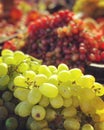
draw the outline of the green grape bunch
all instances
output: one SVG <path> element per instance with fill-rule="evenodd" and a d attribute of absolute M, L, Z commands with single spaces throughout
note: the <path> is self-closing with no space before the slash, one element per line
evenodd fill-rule
<path fill-rule="evenodd" d="M 102 84 L 98 83 L 93 75 L 87 74 L 83 74 L 81 70 L 77 68 L 70 69 L 66 64 L 60 63 L 57 68 L 53 65 L 49 65 L 49 66 L 42 64 L 42 62 L 37 59 L 31 57 L 27 55 L 20 51 L 16 51 L 14 52 L 10 50 L 6 49 L 2 50 L 0 60 L 0 67 L 4 70 L 0 76 L 0 85 L 2 82 L 2 87 L 0 90 L 4 90 L 7 89 L 13 93 L 14 98 L 18 99 L 18 103 L 14 109 L 15 114 L 21 118 L 26 119 L 25 129 L 28 130 L 103 130 L 104 122 L 104 102 L 102 98 L 104 95 L 104 88 Z M 5 95 L 9 96 L 11 98 L 10 94 L 7 90 L 2 96 L 3 100 L 8 100 Z M 13 120 L 17 127 L 17 123 L 13 117 L 13 119 L 9 118 L 6 123 L 7 124 Z"/>

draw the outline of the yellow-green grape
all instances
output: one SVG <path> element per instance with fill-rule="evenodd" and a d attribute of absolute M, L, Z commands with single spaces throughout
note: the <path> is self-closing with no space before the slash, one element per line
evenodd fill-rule
<path fill-rule="evenodd" d="M 64 108 L 61 113 L 63 115 L 64 119 L 66 119 L 70 117 L 74 117 L 77 113 L 76 107 L 75 109 L 72 105 L 71 107 Z"/>
<path fill-rule="evenodd" d="M 40 102 L 42 95 L 38 88 L 37 87 L 33 87 L 35 88 L 32 88 L 28 94 L 27 101 L 28 99 L 28 102 L 34 105 L 38 103 L 39 102 Z"/>
<path fill-rule="evenodd" d="M 47 82 L 50 83 L 51 83 L 57 86 L 58 84 L 58 78 L 56 74 L 55 74 L 51 76 L 50 76 Z"/>
<path fill-rule="evenodd" d="M 70 98 L 64 98 L 63 101 L 64 101 L 63 106 L 66 107 L 70 107 L 72 105 L 73 101 L 72 102 L 72 97 L 68 97 Z"/>
<path fill-rule="evenodd" d="M 25 101 L 20 102 L 16 107 L 15 110 L 16 114 L 17 114 L 22 117 L 26 117 L 30 115 L 32 107 L 32 106 L 29 102 Z"/>
<path fill-rule="evenodd" d="M 104 86 L 101 84 L 97 82 L 95 82 L 92 87 L 92 91 L 93 89 L 97 97 L 98 96 L 103 96 L 104 94 Z"/>
<path fill-rule="evenodd" d="M 57 68 L 53 65 L 49 65 L 48 67 L 53 74 L 56 74 L 58 72 Z"/>
<path fill-rule="evenodd" d="M 22 62 L 26 57 L 24 53 L 21 51 L 15 51 L 14 54 L 14 59 L 16 64 L 18 64 Z"/>
<path fill-rule="evenodd" d="M 2 95 L 2 99 L 6 102 L 10 101 L 13 97 L 13 96 L 12 92 L 7 90 L 8 91 L 4 91 Z"/>
<path fill-rule="evenodd" d="M 13 54 L 14 54 L 12 50 L 7 49 L 3 49 L 1 52 L 1 56 L 3 57 L 8 56 L 13 56 Z"/>
<path fill-rule="evenodd" d="M 0 77 L 6 75 L 7 75 L 8 71 L 8 67 L 6 63 L 0 63 Z"/>
<path fill-rule="evenodd" d="M 43 95 L 47 97 L 52 98 L 56 97 L 58 94 L 58 89 L 54 84 L 48 83 L 43 83 L 39 88 L 40 91 Z"/>
<path fill-rule="evenodd" d="M 27 82 L 33 83 L 35 79 L 36 75 L 36 73 L 35 72 L 31 70 L 28 70 L 23 73 L 24 76 L 27 80 Z"/>
<path fill-rule="evenodd" d="M 13 56 L 6 56 L 3 58 L 3 62 L 9 65 L 15 64 L 15 61 Z"/>
<path fill-rule="evenodd" d="M 62 96 L 60 95 L 58 95 L 54 98 L 50 98 L 50 103 L 53 108 L 57 108 L 57 109 L 62 107 L 64 102 Z"/>
<path fill-rule="evenodd" d="M 49 104 L 49 98 L 48 98 L 44 96 L 42 96 L 39 102 L 39 106 L 40 105 L 44 107 L 47 107 Z"/>
<path fill-rule="evenodd" d="M 57 114 L 55 110 L 51 108 L 47 108 L 46 111 L 46 117 L 45 117 L 48 122 L 50 122 L 54 120 L 56 118 Z"/>
<path fill-rule="evenodd" d="M 5 76 L 0 77 L 0 88 L 1 88 L 7 85 L 8 84 L 10 79 L 8 75 L 3 75 Z"/>
<path fill-rule="evenodd" d="M 64 98 L 70 98 L 72 96 L 72 92 L 70 88 L 71 87 L 59 86 L 58 85 L 59 94 Z"/>
<path fill-rule="evenodd" d="M 72 106 L 76 107 L 76 109 L 79 105 L 79 101 L 77 96 L 73 96 L 72 99 Z"/>
<path fill-rule="evenodd" d="M 21 102 L 17 104 L 14 110 L 15 114 L 18 115 L 19 115 L 19 108 L 21 104 Z"/>
<path fill-rule="evenodd" d="M 79 130 L 80 128 L 80 124 L 78 120 L 74 118 L 67 118 L 64 122 L 64 128 L 67 130 Z"/>
<path fill-rule="evenodd" d="M 14 117 L 10 117 L 6 119 L 5 124 L 6 128 L 9 130 L 13 130 L 17 129 L 18 125 L 19 125 L 17 119 Z"/>
<path fill-rule="evenodd" d="M 69 78 L 71 82 L 78 80 L 83 74 L 81 70 L 77 68 L 72 68 L 74 69 L 70 69 L 69 72 Z"/>
<path fill-rule="evenodd" d="M 38 73 L 38 70 L 40 66 L 40 63 L 36 62 L 37 61 L 32 61 L 30 65 L 30 69 L 35 72 Z"/>
<path fill-rule="evenodd" d="M 82 130 L 94 130 L 94 127 L 90 124 L 84 124 L 81 129 Z"/>
<path fill-rule="evenodd" d="M 67 65 L 63 63 L 62 63 L 58 65 L 58 72 L 65 70 L 69 70 L 69 69 Z"/>
<path fill-rule="evenodd" d="M 89 88 L 91 88 L 94 84 L 95 80 L 94 76 L 90 75 L 84 75 L 80 77 L 79 80 L 76 81 L 77 85 L 79 85 L 84 88 L 84 87 Z"/>
<path fill-rule="evenodd" d="M 46 112 L 44 108 L 45 107 L 43 107 L 39 105 L 36 105 L 32 107 L 32 109 L 31 113 L 33 118 L 38 121 L 41 120 L 43 120 L 45 118 Z"/>
<path fill-rule="evenodd" d="M 41 128 L 39 124 L 34 120 L 35 121 L 31 122 L 30 126 L 30 130 L 41 130 Z"/>
<path fill-rule="evenodd" d="M 24 101 L 27 100 L 27 97 L 30 90 L 29 89 L 21 88 L 16 88 L 14 91 L 14 97 L 18 98 L 20 101 Z"/>
<path fill-rule="evenodd" d="M 35 120 L 31 123 L 30 128 L 31 126 L 31 130 L 42 130 L 46 127 L 48 127 L 48 124 L 46 120 L 35 121 Z"/>
<path fill-rule="evenodd" d="M 83 99 L 91 100 L 92 99 L 95 97 L 95 94 L 93 90 L 89 88 L 81 88 L 79 91 L 79 96 Z"/>
<path fill-rule="evenodd" d="M 99 122 L 95 123 L 95 127 L 94 125 L 95 130 L 104 130 L 104 120 L 103 122 Z"/>
<path fill-rule="evenodd" d="M 65 70 L 63 70 L 59 72 L 58 75 L 58 80 L 62 82 L 66 82 L 69 81 L 69 71 Z"/>
<path fill-rule="evenodd" d="M 95 109 L 97 108 L 94 108 L 93 104 L 90 103 L 92 102 L 86 99 L 82 99 L 80 100 L 79 101 L 80 108 L 83 113 L 88 114 L 95 113 Z"/>
<path fill-rule="evenodd" d="M 37 74 L 35 78 L 35 82 L 37 86 L 39 86 L 46 82 L 47 82 L 48 79 L 46 75 L 42 74 Z"/>
<path fill-rule="evenodd" d="M 40 66 L 38 72 L 39 70 L 39 74 L 43 74 L 47 76 L 48 77 L 50 77 L 52 74 L 49 68 L 47 67 L 49 66 L 44 65 L 42 65 Z"/>
<path fill-rule="evenodd" d="M 19 64 L 18 68 L 18 72 L 19 72 L 23 73 L 29 69 L 29 67 L 28 63 L 22 62 L 24 63 Z"/>
<path fill-rule="evenodd" d="M 20 87 L 28 87 L 27 83 L 26 82 L 26 78 L 22 75 L 20 75 L 14 78 L 14 85 Z"/>

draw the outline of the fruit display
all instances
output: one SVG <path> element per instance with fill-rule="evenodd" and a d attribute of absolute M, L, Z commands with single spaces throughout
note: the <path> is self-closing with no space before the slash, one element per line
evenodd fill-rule
<path fill-rule="evenodd" d="M 91 17 L 95 19 L 101 17 L 103 17 L 104 15 L 104 1 L 102 0 L 76 0 L 76 1 L 73 7 L 73 11 L 77 14 L 77 13 L 81 13 L 86 17 Z"/>
<path fill-rule="evenodd" d="M 76 68 L 70 69 L 66 64 L 62 63 L 56 67 L 53 65 L 45 65 L 39 60 L 31 56 L 20 51 L 12 51 L 7 49 L 1 51 L 0 63 L 0 118 L 1 124 L 0 122 L 0 127 L 4 130 L 23 130 L 21 129 L 28 130 L 88 130 L 103 130 L 104 126 L 104 103 L 103 98 L 104 92 L 104 88 L 102 84 L 98 83 L 93 75 L 87 75 L 89 74 L 84 75 L 80 69 Z M 21 126 L 19 123 L 23 123 Z M 20 125 L 22 128 L 19 128 Z"/>
<path fill-rule="evenodd" d="M 22 51 L 39 59 L 42 59 L 44 64 L 49 65 L 53 65 L 58 66 L 58 64 L 63 63 L 67 64 L 70 68 L 72 68 L 76 67 L 81 68 L 84 72 L 85 65 L 90 62 L 99 63 L 104 63 L 104 57 L 103 38 L 103 34 L 99 32 L 100 33 L 95 33 L 89 29 L 88 28 L 86 23 L 80 19 L 76 19 L 74 13 L 68 10 L 64 10 L 56 12 L 52 15 L 50 15 L 46 16 L 34 21 L 33 23 L 29 25 L 28 30 L 28 36 L 26 42 L 22 48 L 21 49 Z"/>

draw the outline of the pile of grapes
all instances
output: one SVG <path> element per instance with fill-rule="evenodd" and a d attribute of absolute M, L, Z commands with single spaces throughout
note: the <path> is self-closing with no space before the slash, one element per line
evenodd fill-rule
<path fill-rule="evenodd" d="M 53 64 L 53 65 L 57 66 L 61 63 L 64 63 L 73 68 L 73 67 L 77 67 L 82 69 L 82 71 L 85 67 L 85 63 L 86 64 L 89 62 L 104 63 L 104 49 L 103 45 L 104 45 L 103 39 L 103 35 L 98 33 L 97 34 L 93 33 L 86 28 L 84 22 L 81 20 L 76 19 L 74 14 L 68 10 L 62 10 L 51 15 L 44 17 L 41 18 L 35 21 L 28 27 L 28 31 L 29 35 L 24 46 L 24 47 L 21 48 L 22 51 L 39 59 L 42 59 L 44 64 L 49 65 Z"/>
<path fill-rule="evenodd" d="M 76 0 L 75 4 L 74 5 L 72 10 L 77 14 L 79 13 L 83 13 L 84 16 L 87 17 L 85 16 L 89 17 L 94 18 L 94 19 L 99 18 L 104 16 L 104 1 L 102 0 Z"/>
<path fill-rule="evenodd" d="M 104 126 L 104 103 L 103 99 L 104 91 L 104 87 L 100 83 L 96 82 L 94 76 L 90 75 L 84 75 L 80 69 L 76 68 L 70 69 L 66 64 L 62 63 L 56 67 L 53 65 L 49 65 L 49 66 L 42 64 L 40 60 L 34 58 L 20 51 L 16 51 L 14 52 L 5 48 L 1 53 L 0 62 L 0 91 L 1 95 L 0 102 L 0 119 L 2 127 L 2 130 L 20 130 L 24 129 L 25 130 L 103 130 Z M 21 126 L 25 128 L 19 128 L 19 123 L 23 121 L 23 119 L 25 123 Z"/>

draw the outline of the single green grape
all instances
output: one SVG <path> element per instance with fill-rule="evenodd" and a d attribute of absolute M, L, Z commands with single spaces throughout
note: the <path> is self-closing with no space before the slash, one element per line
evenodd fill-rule
<path fill-rule="evenodd" d="M 49 65 L 48 67 L 52 73 L 52 74 L 56 74 L 58 72 L 57 68 L 53 65 Z"/>
<path fill-rule="evenodd" d="M 0 77 L 6 75 L 7 75 L 8 71 L 8 67 L 6 63 L 0 63 Z"/>
<path fill-rule="evenodd" d="M 14 65 L 15 63 L 14 57 L 12 56 L 6 56 L 3 58 L 3 62 L 7 64 L 8 65 Z"/>
<path fill-rule="evenodd" d="M 24 101 L 27 100 L 28 94 L 30 90 L 29 89 L 21 88 L 17 88 L 15 89 L 13 95 L 14 93 L 14 97 L 18 98 L 20 101 Z"/>
<path fill-rule="evenodd" d="M 84 75 L 80 77 L 76 82 L 76 84 L 82 86 L 80 87 L 90 88 L 94 85 L 95 79 L 95 77 L 91 75 Z"/>
<path fill-rule="evenodd" d="M 35 78 L 36 85 L 39 86 L 46 82 L 47 82 L 48 79 L 46 75 L 42 74 L 37 74 Z"/>
<path fill-rule="evenodd" d="M 72 102 L 72 97 L 68 97 L 70 98 L 63 98 L 64 103 L 63 104 L 64 107 L 70 107 L 72 105 L 73 101 Z"/>
<path fill-rule="evenodd" d="M 10 101 L 12 99 L 13 95 L 11 91 L 5 91 L 2 95 L 2 99 L 5 101 Z"/>
<path fill-rule="evenodd" d="M 58 80 L 62 82 L 66 82 L 69 81 L 69 71 L 65 70 L 63 70 L 59 72 L 58 75 Z"/>
<path fill-rule="evenodd" d="M 73 96 L 72 99 L 72 104 L 76 109 L 79 105 L 79 100 L 77 96 Z"/>
<path fill-rule="evenodd" d="M 54 85 L 50 83 L 43 83 L 39 88 L 40 92 L 45 96 L 51 98 L 53 98 L 57 96 L 58 94 L 58 88 Z"/>
<path fill-rule="evenodd" d="M 47 82 L 50 83 L 54 84 L 54 85 L 58 86 L 58 76 L 55 74 L 53 74 L 53 75 L 49 77 Z"/>
<path fill-rule="evenodd" d="M 23 73 L 29 69 L 29 67 L 28 63 L 22 62 L 24 63 L 19 64 L 18 68 L 18 72 L 19 72 Z"/>
<path fill-rule="evenodd" d="M 16 64 L 18 64 L 22 62 L 26 57 L 24 53 L 21 51 L 15 51 L 14 54 L 14 59 Z"/>
<path fill-rule="evenodd" d="M 42 96 L 39 102 L 39 106 L 40 105 L 44 107 L 47 107 L 49 104 L 49 98 L 45 96 Z"/>
<path fill-rule="evenodd" d="M 48 77 L 50 77 L 52 74 L 49 68 L 47 67 L 49 66 L 44 65 L 42 65 L 40 66 L 38 72 L 39 70 L 39 74 L 43 74 L 47 76 Z"/>
<path fill-rule="evenodd" d="M 76 107 L 75 109 L 72 105 L 71 107 L 64 108 L 61 113 L 63 115 L 64 119 L 71 118 L 69 117 L 74 117 L 77 113 Z"/>
<path fill-rule="evenodd" d="M 44 119 L 46 114 L 46 110 L 44 109 L 45 108 L 39 105 L 36 105 L 32 107 L 32 111 L 31 112 L 32 116 L 35 120 L 39 121 Z"/>
<path fill-rule="evenodd" d="M 30 69 L 35 72 L 38 73 L 38 70 L 40 66 L 40 63 L 36 62 L 37 61 L 32 61 L 30 64 Z"/>
<path fill-rule="evenodd" d="M 8 84 L 10 79 L 8 75 L 3 75 L 5 76 L 0 77 L 0 90 L 3 86 L 4 87 Z"/>
<path fill-rule="evenodd" d="M 69 72 L 69 77 L 70 81 L 74 82 L 75 81 L 79 79 L 83 74 L 81 70 L 77 68 L 72 68 L 74 69 L 70 69 Z"/>
<path fill-rule="evenodd" d="M 57 112 L 53 109 L 51 108 L 47 108 L 46 111 L 46 117 L 45 117 L 48 122 L 49 122 L 53 121 L 56 117 L 57 116 Z"/>
<path fill-rule="evenodd" d="M 17 129 L 18 125 L 19 125 L 17 119 L 14 117 L 9 117 L 8 119 L 7 117 L 5 124 L 6 128 L 10 130 L 14 130 Z"/>
<path fill-rule="evenodd" d="M 1 52 L 1 56 L 3 57 L 8 56 L 13 56 L 13 51 L 8 49 L 3 49 Z"/>
<path fill-rule="evenodd" d="M 90 100 L 94 98 L 95 96 L 95 94 L 93 90 L 89 88 L 83 88 L 79 89 L 79 95 L 82 99 L 87 98 L 85 99 Z"/>
<path fill-rule="evenodd" d="M 67 65 L 63 63 L 62 63 L 58 65 L 58 72 L 65 70 L 69 70 L 69 69 Z"/>
<path fill-rule="evenodd" d="M 28 82 L 34 82 L 35 81 L 36 73 L 35 72 L 31 70 L 28 70 L 23 73 L 23 74 L 25 78 L 26 78 Z"/>
<path fill-rule="evenodd" d="M 21 102 L 16 106 L 18 107 L 17 110 L 17 114 L 22 117 L 26 117 L 30 115 L 32 107 L 32 105 L 27 101 L 23 101 Z"/>
<path fill-rule="evenodd" d="M 60 95 L 58 95 L 54 98 L 50 98 L 50 103 L 53 108 L 57 108 L 57 109 L 62 107 L 64 102 L 62 96 Z"/>
<path fill-rule="evenodd" d="M 85 124 L 83 125 L 81 130 L 94 130 L 94 127 L 90 124 Z"/>
<path fill-rule="evenodd" d="M 80 128 L 80 124 L 78 120 L 74 118 L 67 118 L 64 122 L 64 128 L 68 130 L 79 130 Z"/>
<path fill-rule="evenodd" d="M 14 117 L 9 117 L 8 119 L 7 117 L 5 124 L 6 128 L 10 130 L 14 130 L 17 129 L 17 128 L 19 124 L 16 118 Z"/>
<path fill-rule="evenodd" d="M 59 94 L 64 98 L 70 98 L 72 96 L 72 92 L 70 88 L 71 87 L 59 86 L 58 85 Z"/>
<path fill-rule="evenodd" d="M 16 76 L 14 79 L 14 85 L 20 87 L 28 87 L 28 84 L 26 82 L 26 78 L 22 75 L 18 75 L 20 76 Z"/>
<path fill-rule="evenodd" d="M 33 88 L 29 91 L 27 99 L 29 103 L 33 104 L 34 105 L 40 102 L 42 95 L 38 88 L 36 87 Z"/>

